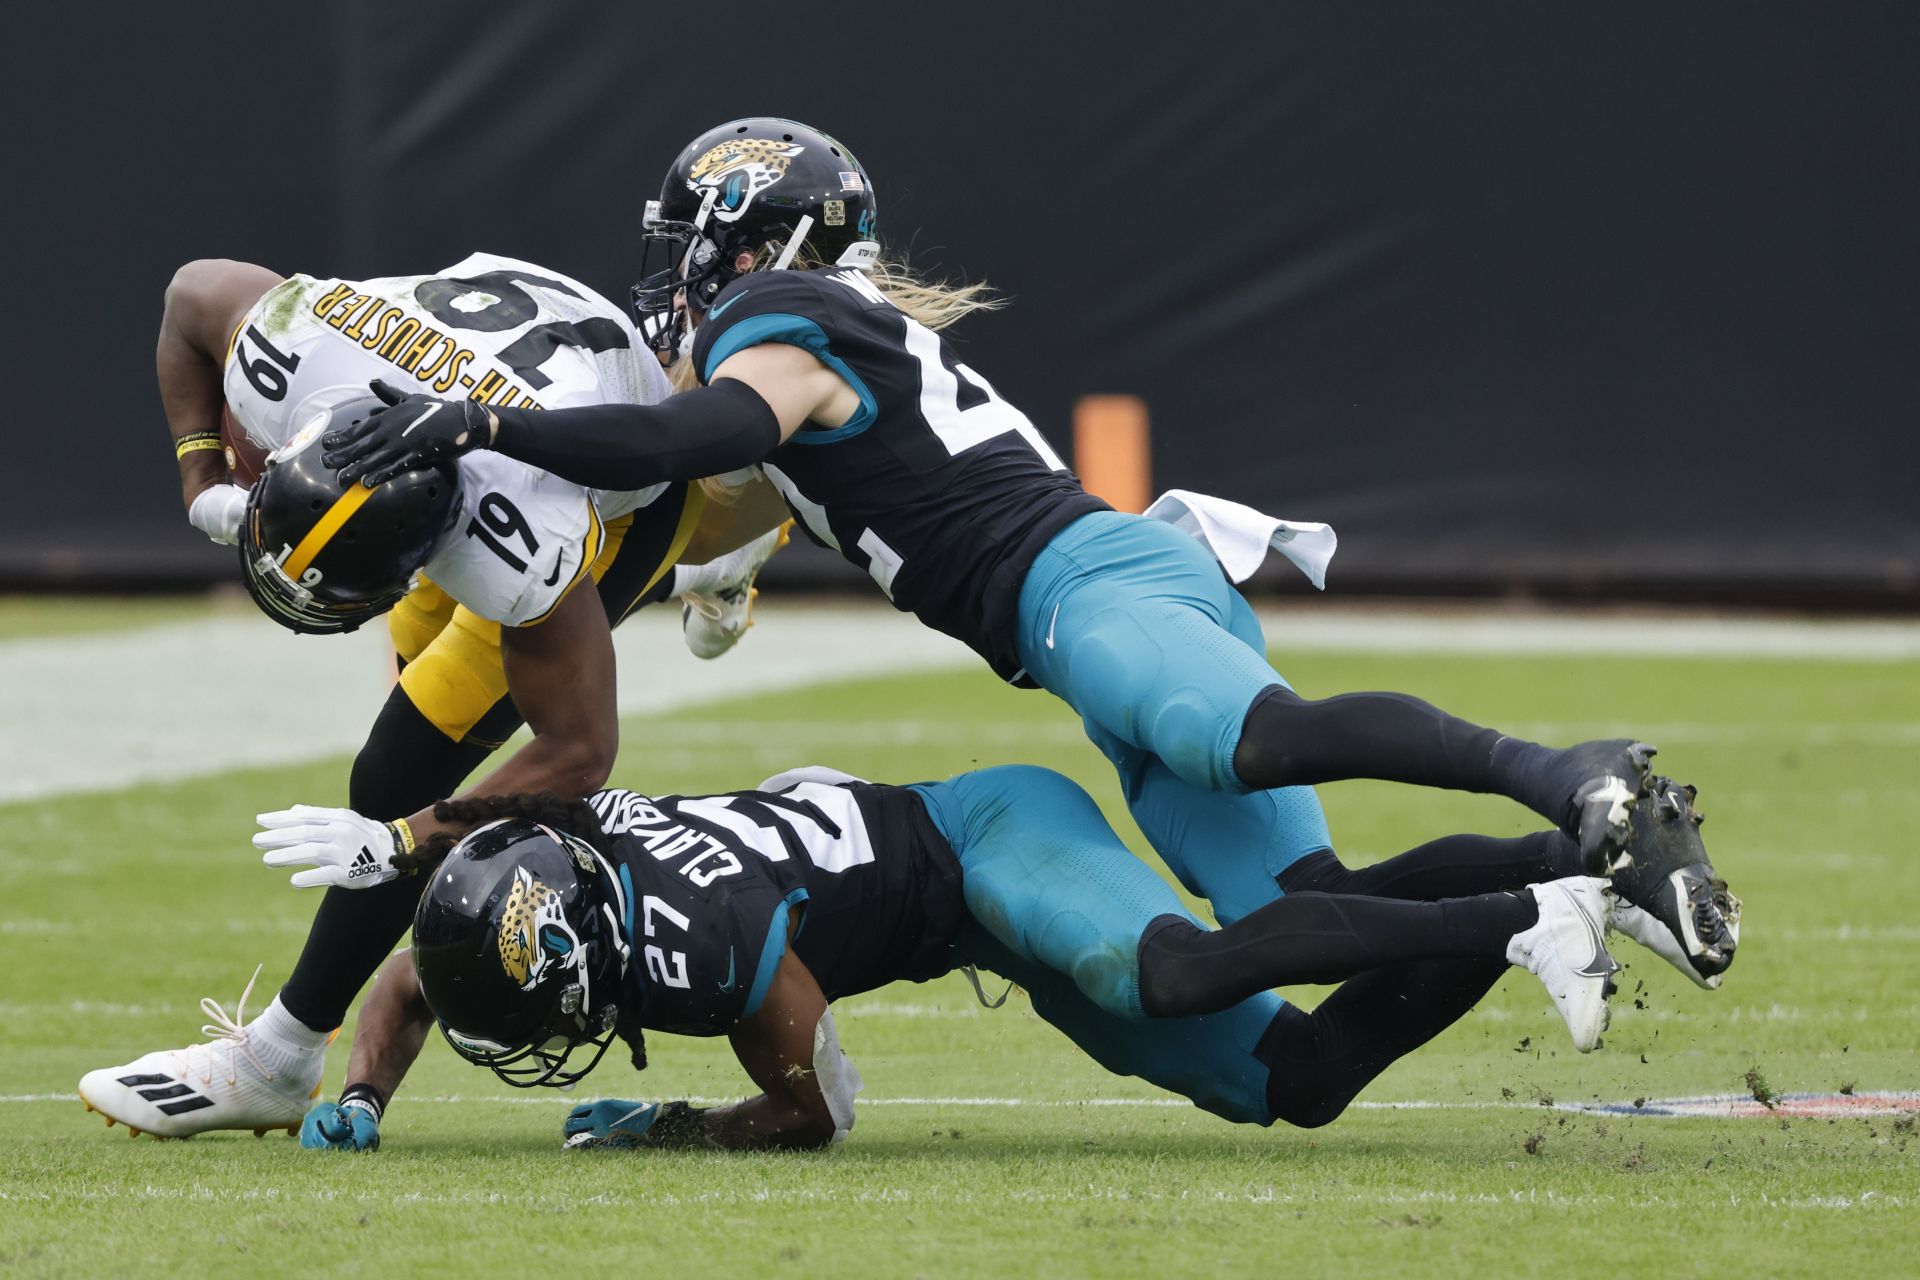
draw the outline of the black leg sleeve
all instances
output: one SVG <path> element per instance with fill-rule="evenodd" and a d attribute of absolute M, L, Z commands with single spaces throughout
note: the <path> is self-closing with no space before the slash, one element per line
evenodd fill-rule
<path fill-rule="evenodd" d="M 1269 1069 L 1267 1101 L 1276 1118 L 1300 1127 L 1320 1127 L 1337 1118 L 1365 1086 L 1393 1062 L 1429 1041 L 1471 1009 L 1501 976 L 1506 963 L 1492 960 L 1423 960 L 1366 972 L 1343 984 L 1311 1013 L 1289 1004 L 1280 1010 L 1254 1052 Z"/>
<path fill-rule="evenodd" d="M 1221 1011 L 1256 993 L 1283 985 L 1337 983 L 1379 966 L 1405 960 L 1447 958 L 1498 960 L 1502 965 L 1509 940 L 1538 921 L 1537 902 L 1530 893 L 1520 892 L 1422 902 L 1312 893 L 1285 896 L 1216 931 L 1204 930 L 1175 915 L 1150 922 L 1138 949 L 1142 1009 L 1150 1017 L 1184 1017 Z"/>
<path fill-rule="evenodd" d="M 299 960 L 280 992 L 283 1005 L 304 1024 L 318 1031 L 339 1027 L 352 1001 L 409 929 L 421 887 L 418 878 L 406 877 L 366 890 L 329 889 L 320 906 Z M 382 821 L 404 817 L 452 793 L 518 721 L 506 699 L 483 719 L 487 741 L 455 743 L 431 724 L 396 686 L 353 765 L 348 807 Z"/>
<path fill-rule="evenodd" d="M 1403 693 L 1343 693 L 1331 699 L 1307 700 L 1283 685 L 1272 685 L 1247 710 L 1232 768 L 1253 791 L 1339 781 L 1348 777 L 1375 777 L 1385 782 L 1507 796 L 1571 833 L 1578 818 L 1570 806 L 1580 785 L 1607 773 L 1630 780 L 1644 769 L 1644 758 L 1631 758 L 1632 739 L 1586 743 L 1559 750 L 1480 727 Z"/>
<path fill-rule="evenodd" d="M 1578 844 L 1556 831 L 1544 831 L 1514 839 L 1468 834 L 1440 837 L 1397 856 L 1363 868 L 1347 869 L 1331 851 L 1314 852 L 1293 863 L 1277 878 L 1287 894 L 1307 892 L 1362 895 L 1419 901 L 1429 901 L 1509 890 L 1583 873 Z"/>
<path fill-rule="evenodd" d="M 1233 764 L 1242 781 L 1254 789 L 1316 784 L 1353 778 L 1372 778 L 1474 792 L 1498 791 L 1492 768 L 1492 752 L 1500 734 L 1451 716 L 1418 698 L 1396 693 L 1351 693 L 1314 701 L 1277 684 L 1262 695 L 1248 711 Z"/>

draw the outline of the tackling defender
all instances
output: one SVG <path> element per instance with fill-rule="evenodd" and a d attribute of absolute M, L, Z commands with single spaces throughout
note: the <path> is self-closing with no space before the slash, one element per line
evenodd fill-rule
<path fill-rule="evenodd" d="M 1319 582 L 1334 541 L 1325 525 L 1294 524 L 1198 494 L 1169 494 L 1144 517 L 1120 514 L 1085 492 L 1025 416 L 1001 398 L 936 332 L 984 303 L 978 289 L 929 286 L 881 256 L 873 182 L 838 140 L 790 120 L 754 118 L 719 125 L 688 144 L 648 211 L 649 245 L 669 258 L 635 290 L 645 331 L 663 355 L 679 355 L 700 387 L 653 406 L 613 405 L 538 412 L 416 395 L 324 440 L 330 461 L 371 483 L 480 448 L 496 451 L 584 483 L 631 485 L 759 466 L 812 536 L 870 574 L 895 606 L 972 646 L 1003 679 L 1052 691 L 1080 712 L 1089 736 L 1115 764 L 1135 820 L 1182 881 L 1229 923 L 1271 900 L 1287 870 L 1312 857 L 1328 882 L 1366 876 L 1338 864 L 1311 784 L 1360 776 L 1508 796 L 1548 819 L 1575 841 L 1575 859 L 1607 855 L 1621 900 L 1643 913 L 1616 925 L 1664 928 L 1695 981 L 1713 981 L 1732 963 L 1739 909 L 1696 838 L 1659 863 L 1623 855 L 1634 806 L 1650 791 L 1649 748 L 1623 739 L 1556 750 L 1462 721 L 1410 696 L 1379 692 L 1305 700 L 1271 668 L 1253 611 L 1235 588 L 1274 546 Z"/>
<path fill-rule="evenodd" d="M 604 782 L 617 741 L 610 628 L 644 602 L 682 593 L 689 644 L 705 657 L 725 650 L 744 630 L 753 574 L 785 537 L 775 530 L 728 556 L 729 547 L 780 521 L 777 503 L 707 508 L 697 487 L 676 481 L 631 492 L 593 492 L 504 458 L 344 490 L 312 447 L 328 423 L 354 421 L 376 402 L 365 391 L 370 378 L 412 389 L 468 389 L 475 398 L 535 406 L 664 397 L 665 379 L 619 310 L 580 283 L 533 264 L 478 254 L 436 275 L 356 281 L 281 276 L 248 263 L 189 263 L 169 287 L 156 362 L 191 521 L 218 542 L 239 543 L 246 585 L 268 617 L 301 633 L 345 632 L 386 610 L 401 674 L 353 766 L 347 810 L 298 807 L 262 818 L 290 844 L 327 840 L 346 860 L 302 884 L 351 884 L 377 849 L 428 837 L 435 828 L 430 805 L 448 795 L 525 720 L 536 736 L 475 787 L 474 795 L 542 787 L 590 788 Z M 246 994 L 213 1041 L 89 1073 L 80 1086 L 85 1101 L 131 1127 L 178 1137 L 213 1128 L 265 1128 L 296 1124 L 319 1081 L 327 1038 L 408 925 L 414 901 L 404 892 L 327 896 L 288 983 L 261 1017 L 243 1024 Z M 250 492 L 224 480 L 228 468 L 245 475 L 249 444 L 273 458 Z M 225 406 L 246 437 L 224 441 L 209 428 Z M 708 565 L 676 565 L 686 553 Z"/>
<path fill-rule="evenodd" d="M 386 1107 L 435 1020 L 458 1054 L 517 1085 L 573 1086 L 620 1035 L 644 1067 L 644 1030 L 728 1038 L 761 1096 L 715 1110 L 611 1100 L 576 1107 L 565 1124 L 567 1145 L 809 1147 L 836 1141 L 850 1131 L 859 1076 L 840 1050 L 828 1003 L 896 981 L 923 981 L 958 967 L 984 967 L 1029 991 L 1036 1011 L 1112 1072 L 1140 1076 L 1234 1122 L 1329 1124 L 1374 1077 L 1465 1014 L 1512 963 L 1538 974 L 1583 1051 L 1600 1032 L 1611 962 L 1601 941 L 1607 881 L 1584 876 L 1528 885 L 1513 878 L 1569 855 L 1557 831 L 1512 840 L 1502 863 L 1471 867 L 1455 857 L 1485 837 L 1439 840 L 1380 865 L 1383 897 L 1306 891 L 1305 883 L 1217 932 L 1187 912 L 1163 880 L 1125 849 L 1085 792 L 1056 772 L 1009 765 L 905 787 L 874 785 L 819 767 L 791 771 L 748 791 L 694 798 L 602 791 L 587 805 L 542 796 L 445 803 L 441 817 L 479 826 L 456 844 L 448 835 L 394 862 L 396 871 L 425 873 L 412 950 L 389 961 L 360 1015 L 342 1103 L 317 1106 L 301 1129 L 304 1146 L 373 1150 Z M 1652 804 L 1636 815 L 1630 849 L 1652 854 L 1692 824 Z M 1341 985 L 1310 1014 L 1282 1002 L 1269 987 L 1304 982 Z"/>

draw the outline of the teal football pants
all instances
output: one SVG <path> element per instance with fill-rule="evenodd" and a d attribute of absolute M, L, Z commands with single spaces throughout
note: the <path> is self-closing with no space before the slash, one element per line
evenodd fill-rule
<path fill-rule="evenodd" d="M 1209 901 L 1220 924 L 1228 924 L 1278 896 L 1278 874 L 1304 855 L 1333 847 L 1323 813 L 1310 786 L 1246 793 L 1231 766 L 1246 713 L 1261 691 L 1287 682 L 1266 663 L 1264 637 L 1253 612 L 1204 545 L 1162 521 L 1105 511 L 1076 520 L 1052 540 L 1031 565 L 1019 598 L 1018 651 L 1029 675 L 1080 713 L 1088 736 L 1115 766 L 1134 820 L 1184 886 Z"/>
<path fill-rule="evenodd" d="M 1148 1019 L 1140 1007 L 1138 955 L 1141 934 L 1154 919 L 1171 914 L 1199 924 L 1164 880 L 1126 849 L 1084 789 L 1049 769 L 1017 765 L 986 769 L 915 787 L 962 865 L 964 897 L 971 919 L 956 950 L 956 963 L 977 965 L 1027 989 L 1036 1011 L 1110 1071 L 1144 1078 L 1230 1120 L 1267 1124 L 1274 1118 L 1265 1098 L 1269 1069 L 1254 1057 L 1254 1049 L 1283 1006 L 1278 997 L 1266 992 L 1219 1013 L 1180 1019 Z"/>

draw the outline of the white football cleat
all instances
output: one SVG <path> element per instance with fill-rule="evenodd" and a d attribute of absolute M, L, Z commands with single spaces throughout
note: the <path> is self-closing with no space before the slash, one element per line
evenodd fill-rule
<path fill-rule="evenodd" d="M 1539 918 L 1534 927 L 1514 936 L 1507 948 L 1507 960 L 1539 976 L 1567 1025 L 1577 1050 L 1584 1054 L 1596 1049 L 1609 1020 L 1608 998 L 1614 990 L 1613 976 L 1620 968 L 1604 947 L 1604 931 L 1608 916 L 1608 881 L 1599 877 L 1569 877 L 1531 887 L 1539 907 Z"/>
<path fill-rule="evenodd" d="M 695 570 L 702 585 L 682 593 L 683 636 L 691 653 L 703 659 L 717 658 L 732 648 L 752 625 L 752 604 L 758 593 L 752 583 L 760 570 L 777 551 L 788 543 L 791 519 L 744 546 Z"/>
<path fill-rule="evenodd" d="M 253 1047 L 242 1019 L 254 982 L 251 978 L 232 1017 L 214 999 L 202 998 L 201 1008 L 210 1021 L 202 1029 L 209 1041 L 180 1049 L 155 1051 L 123 1065 L 89 1072 L 79 1082 L 79 1095 L 88 1110 L 103 1113 L 109 1128 L 117 1121 L 126 1125 L 134 1137 L 146 1132 L 162 1138 L 185 1138 L 210 1130 L 252 1130 L 258 1137 L 275 1128 L 295 1134 L 306 1111 L 319 1095 L 325 1060 L 324 1048 L 295 1073 L 270 1070 Z"/>

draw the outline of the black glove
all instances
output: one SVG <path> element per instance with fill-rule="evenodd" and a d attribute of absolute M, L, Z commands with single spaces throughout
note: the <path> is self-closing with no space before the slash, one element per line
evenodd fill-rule
<path fill-rule="evenodd" d="M 322 464 L 337 470 L 340 481 L 347 485 L 358 479 L 371 488 L 408 471 L 424 469 L 489 443 L 490 428 L 485 407 L 470 399 L 444 400 L 422 395 L 406 395 L 379 379 L 369 385 L 385 405 L 358 423 L 322 436 Z"/>

